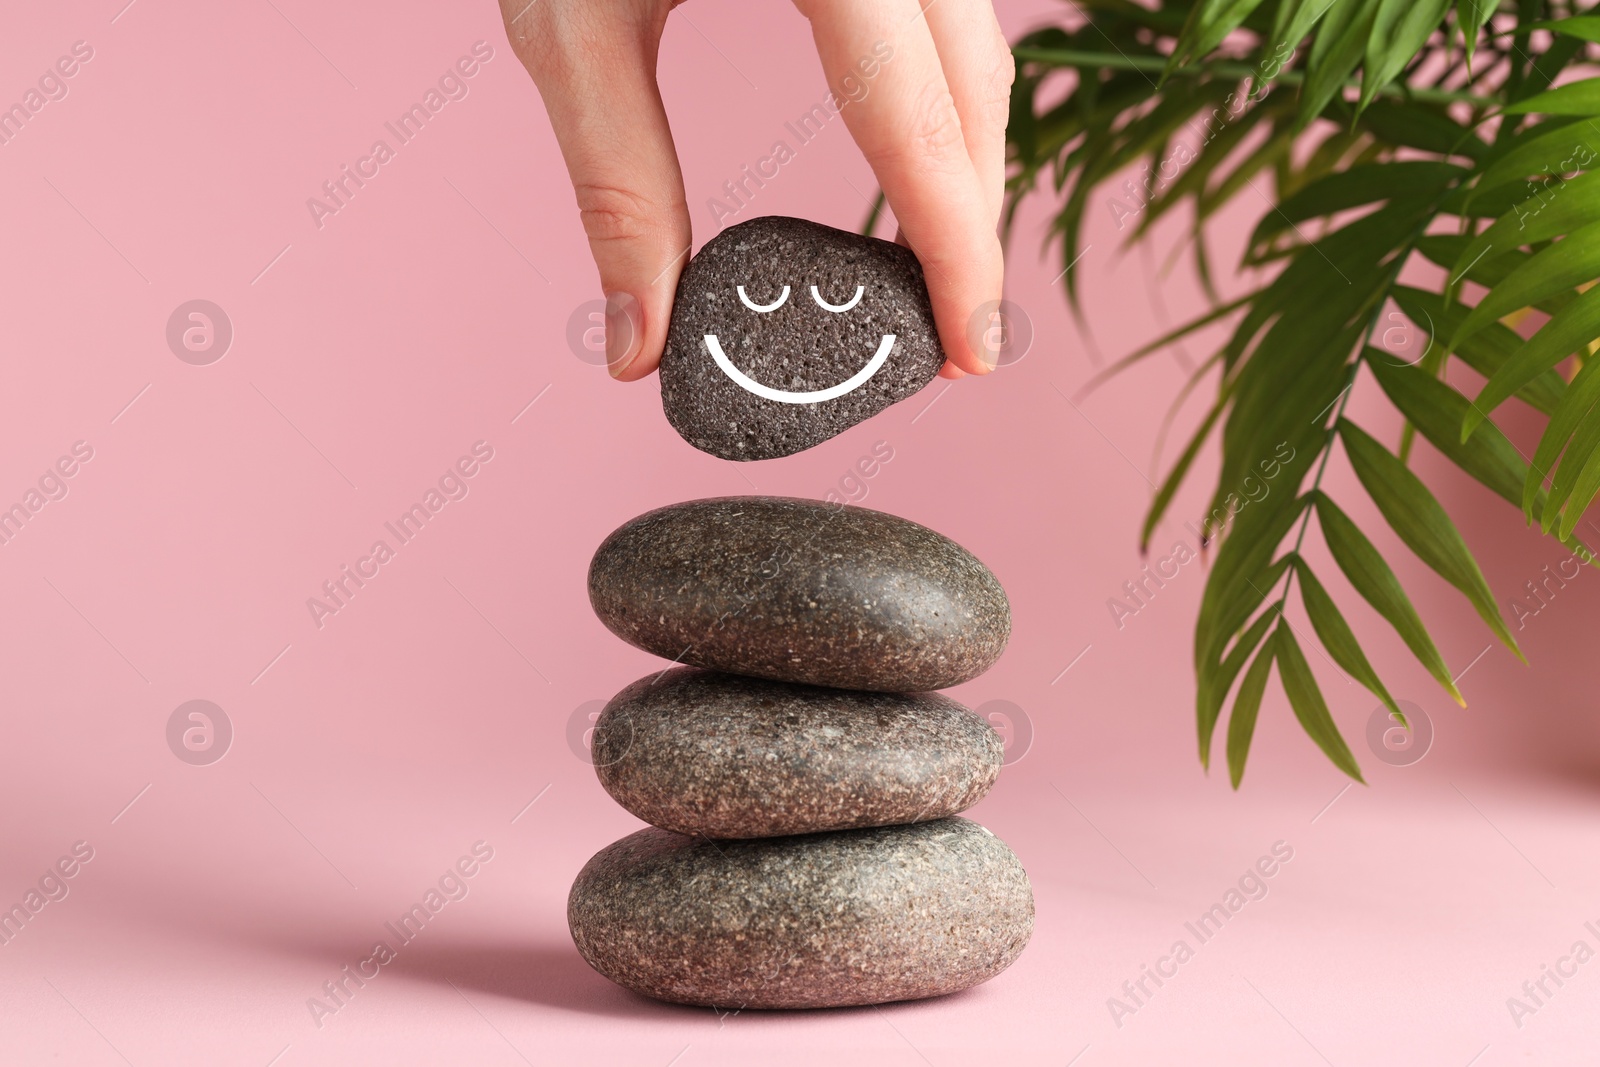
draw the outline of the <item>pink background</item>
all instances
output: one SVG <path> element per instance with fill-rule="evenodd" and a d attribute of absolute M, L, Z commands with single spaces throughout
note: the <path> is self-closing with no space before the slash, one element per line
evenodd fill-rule
<path fill-rule="evenodd" d="M 737 467 L 691 450 L 662 419 L 655 380 L 623 387 L 567 348 L 568 316 L 599 292 L 547 119 L 490 3 L 354 9 L 291 1 L 102 0 L 17 8 L 0 38 L 0 101 L 17 99 L 79 39 L 95 54 L 0 153 L 5 381 L 0 393 L 0 500 L 9 506 L 80 439 L 94 456 L 0 553 L 0 647 L 5 711 L 0 900 L 9 906 L 80 839 L 95 856 L 0 954 L 0 1062 L 93 1064 L 774 1063 L 1081 1063 L 1564 1063 L 1592 1053 L 1600 962 L 1589 962 L 1518 1028 L 1505 1002 L 1600 924 L 1592 635 L 1600 580 L 1583 575 L 1521 632 L 1531 669 L 1494 646 L 1462 600 L 1379 532 L 1472 704 L 1451 704 L 1330 568 L 1321 569 L 1395 693 L 1427 710 L 1437 738 L 1420 764 L 1388 767 L 1363 740 L 1374 700 L 1309 652 L 1370 785 L 1347 789 L 1270 688 L 1243 792 L 1195 761 L 1189 640 L 1204 571 L 1192 563 L 1119 631 L 1105 604 L 1141 566 L 1135 546 L 1160 418 L 1184 378 L 1181 357 L 1164 354 L 1080 400 L 1093 369 L 1203 307 L 1186 269 L 1157 277 L 1183 220 L 1159 230 L 1150 255 L 1122 251 L 1108 210 L 1093 209 L 1083 277 L 1096 350 L 1072 323 L 1039 245 L 1043 202 L 1023 212 L 1007 285 L 1039 330 L 1029 357 L 985 381 L 937 382 L 921 395 L 799 457 Z M 881 439 L 894 449 L 863 502 L 942 530 L 985 558 L 1011 593 L 1016 636 L 998 667 L 955 693 L 971 705 L 1006 699 L 1026 710 L 1033 744 L 973 814 L 1011 844 L 1034 878 L 1038 918 L 1032 946 L 1009 972 L 968 994 L 880 1009 L 729 1016 L 653 1003 L 611 986 L 578 959 L 564 926 L 566 888 L 590 854 L 640 825 L 607 797 L 566 740 L 571 716 L 657 665 L 606 633 L 586 606 L 584 568 L 602 536 L 641 510 L 689 498 L 756 491 L 822 497 Z M 669 19 L 660 71 L 701 243 L 715 231 L 705 201 L 826 92 L 804 23 L 789 6 L 696 0 Z M 839 123 L 801 150 L 748 209 L 857 227 L 875 183 Z M 1454 511 L 1504 599 L 1563 553 L 1422 446 L 1416 463 Z M 469 488 L 319 630 L 305 604 L 477 440 L 495 450 Z M 495 52 L 456 100 L 318 230 L 304 203 L 480 39 Z M 495 850 L 469 887 L 337 1014 L 315 1023 L 306 1005 L 479 839 Z M 1279 840 L 1295 851 L 1268 887 L 1120 1026 L 1106 1005 Z M 164 325 L 177 305 L 200 297 L 225 308 L 236 333 L 224 359 L 194 367 L 168 350 Z M 224 760 L 192 767 L 167 748 L 167 718 L 193 698 L 221 705 L 236 733 Z M 1213 456 L 1155 541 L 1164 552 L 1202 505 Z M 1351 411 L 1391 443 L 1398 423 L 1363 379 Z M 1262 205 L 1246 198 L 1217 242 L 1223 276 Z M 1328 485 L 1369 530 L 1381 527 L 1338 459 Z M 1062 9 L 1019 0 L 1000 11 L 1012 37 Z"/>

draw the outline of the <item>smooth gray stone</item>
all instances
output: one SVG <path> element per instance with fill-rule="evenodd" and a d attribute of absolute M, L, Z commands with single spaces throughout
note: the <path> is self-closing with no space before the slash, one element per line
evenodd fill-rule
<path fill-rule="evenodd" d="M 680 278 L 660 369 L 662 404 L 669 423 L 694 447 L 724 459 L 746 461 L 786 456 L 819 444 L 917 392 L 935 377 L 945 359 L 937 334 L 921 266 L 909 248 L 798 219 L 774 216 L 754 219 L 725 229 L 695 254 Z M 714 360 L 707 337 L 713 337 L 730 364 L 759 385 L 793 394 L 826 390 L 850 380 L 866 368 L 889 335 L 895 338 L 886 361 L 868 380 L 841 397 L 814 402 L 786 402 L 759 396 L 737 383 Z M 845 312 L 826 311 L 812 294 L 813 285 L 821 299 L 837 307 L 848 304 L 861 286 L 861 300 Z M 750 304 L 766 307 L 778 301 L 786 285 L 790 291 L 780 307 L 756 312 L 738 294 L 741 285 Z"/>
<path fill-rule="evenodd" d="M 640 679 L 613 698 L 595 723 L 591 752 L 598 777 L 609 794 L 628 811 L 659 828 L 716 838 L 755 838 L 927 821 L 962 812 L 989 793 L 1005 758 L 1003 741 L 989 723 L 955 701 L 935 693 L 897 694 L 842 690 L 769 681 L 689 668 L 679 668 Z"/>
<path fill-rule="evenodd" d="M 970 553 L 946 537 L 910 521 L 877 511 L 791 498 L 755 496 L 716 498 L 671 505 L 632 519 L 606 538 L 591 561 L 588 580 L 591 603 L 602 623 L 628 643 L 680 663 L 775 680 L 888 692 L 919 692 L 949 687 L 979 676 L 1000 657 L 1010 634 L 1009 602 L 994 575 Z"/>
<path fill-rule="evenodd" d="M 812 1008 L 883 1003 L 952 993 L 990 979 L 1015 961 L 1031 937 L 1034 914 L 1032 889 L 1021 863 L 1003 842 L 974 821 L 954 817 L 929 823 L 723 843 L 648 827 L 603 849 L 581 870 L 569 896 L 568 921 L 577 949 L 598 972 L 628 988 L 661 1000 L 723 1008 Z"/>

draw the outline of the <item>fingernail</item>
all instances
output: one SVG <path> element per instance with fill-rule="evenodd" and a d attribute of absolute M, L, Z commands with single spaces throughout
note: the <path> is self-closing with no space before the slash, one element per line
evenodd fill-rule
<path fill-rule="evenodd" d="M 968 333 L 968 350 L 973 358 L 974 368 L 967 373 L 978 376 L 985 376 L 998 368 L 998 351 L 984 333 L 993 328 L 986 324 L 981 331 Z"/>
<path fill-rule="evenodd" d="M 605 316 L 605 346 L 608 371 L 614 378 L 620 376 L 637 356 L 642 343 L 642 305 L 630 293 L 606 293 Z"/>
<path fill-rule="evenodd" d="M 984 373 L 1017 363 L 1026 355 L 1033 341 L 1033 323 L 1024 308 L 1007 299 L 985 302 L 975 310 L 968 322 L 967 339 L 971 350 L 984 368 Z"/>

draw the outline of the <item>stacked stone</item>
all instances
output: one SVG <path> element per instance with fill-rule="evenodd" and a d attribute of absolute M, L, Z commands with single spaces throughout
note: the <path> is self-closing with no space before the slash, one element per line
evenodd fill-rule
<path fill-rule="evenodd" d="M 1010 965 L 1026 945 L 1034 925 L 1032 888 L 1016 855 L 982 825 L 955 816 L 989 792 L 1003 763 L 1003 743 L 988 722 L 935 690 L 973 679 L 996 662 L 1010 634 L 1009 603 L 992 573 L 965 549 L 928 528 L 879 512 L 774 496 L 691 501 L 644 514 L 615 531 L 598 549 L 588 574 L 591 603 L 605 625 L 628 643 L 682 664 L 635 681 L 610 701 L 595 725 L 591 752 L 601 783 L 618 803 L 652 825 L 601 850 L 581 871 L 569 895 L 568 920 L 576 946 L 593 968 L 623 986 L 662 1000 L 727 1008 L 805 1008 L 872 1004 L 947 994 L 985 981 Z"/>

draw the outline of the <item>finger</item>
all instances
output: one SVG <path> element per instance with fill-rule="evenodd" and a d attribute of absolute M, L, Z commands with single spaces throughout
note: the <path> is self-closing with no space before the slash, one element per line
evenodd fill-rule
<path fill-rule="evenodd" d="M 1006 135 L 1015 65 L 990 0 L 938 0 L 923 9 L 961 124 L 968 155 L 972 161 L 988 207 L 991 225 L 997 227 L 1004 199 Z"/>
<path fill-rule="evenodd" d="M 840 113 L 873 169 L 908 243 L 923 265 L 939 335 L 947 356 L 967 373 L 982 374 L 991 369 L 967 337 L 969 319 L 983 304 L 1000 299 L 1003 269 L 1000 247 L 983 189 L 967 149 L 961 120 L 931 34 L 914 0 L 795 0 L 811 24 L 823 66 L 831 85 L 856 88 L 852 94 L 834 90 L 845 102 Z M 875 71 L 867 81 L 865 64 Z"/>
<path fill-rule="evenodd" d="M 609 372 L 620 380 L 636 380 L 656 369 L 665 341 L 674 292 L 690 246 L 690 224 L 680 167 L 653 71 L 667 4 L 643 2 L 588 3 L 577 0 L 543 0 L 529 8 L 526 0 L 501 0 L 510 39 L 541 93 L 572 181 L 582 220 L 606 300 L 606 351 Z"/>
<path fill-rule="evenodd" d="M 937 373 L 939 377 L 951 380 L 955 380 L 966 377 L 967 373 L 947 358 L 942 364 Z M 896 244 L 909 248 L 903 232 L 898 227 L 894 240 Z"/>

